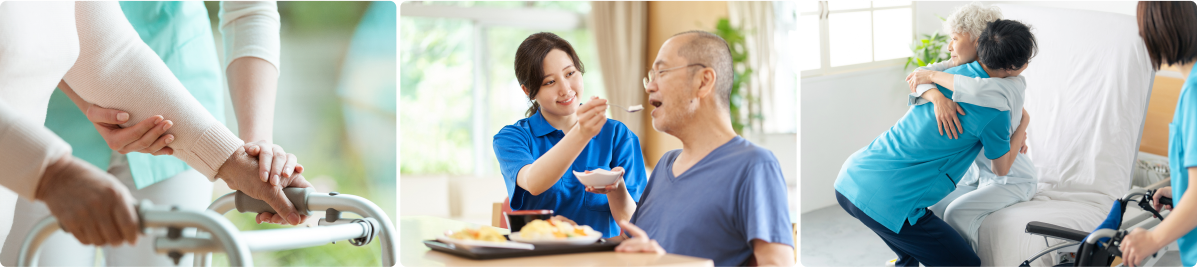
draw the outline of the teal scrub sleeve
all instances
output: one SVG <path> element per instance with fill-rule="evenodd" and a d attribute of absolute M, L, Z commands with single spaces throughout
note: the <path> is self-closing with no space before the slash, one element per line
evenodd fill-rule
<path fill-rule="evenodd" d="M 985 157 L 991 160 L 999 158 L 1009 152 L 1011 148 L 1010 141 L 1010 122 L 1009 111 L 1002 111 L 993 118 L 982 130 L 979 135 L 980 140 L 984 149 Z"/>
<path fill-rule="evenodd" d="M 522 193 L 527 191 L 519 187 L 517 182 L 520 169 L 527 165 L 534 163 L 536 159 L 533 155 L 532 150 L 533 145 L 532 136 L 530 132 L 513 125 L 508 125 L 503 128 L 494 136 L 493 145 L 493 149 L 500 166 L 501 173 L 504 178 L 511 207 L 515 209 L 522 206 Z"/>
<path fill-rule="evenodd" d="M 1181 151 L 1184 151 L 1183 157 L 1180 158 L 1180 164 L 1187 168 L 1191 166 L 1197 166 L 1197 116 L 1192 116 L 1197 113 L 1197 105 L 1190 104 L 1183 107 L 1177 107 L 1177 114 L 1187 114 L 1180 121 L 1172 122 L 1177 124 L 1177 130 L 1180 134 L 1180 141 Z"/>
<path fill-rule="evenodd" d="M 615 166 L 623 167 L 625 171 L 624 176 L 624 182 L 629 194 L 635 202 L 639 202 L 640 198 L 647 183 L 647 173 L 645 167 L 645 163 L 639 141 L 637 136 L 626 127 L 623 123 L 613 120 L 608 121 L 614 125 L 616 130 L 614 138 L 616 142 L 612 150 L 615 162 Z"/>

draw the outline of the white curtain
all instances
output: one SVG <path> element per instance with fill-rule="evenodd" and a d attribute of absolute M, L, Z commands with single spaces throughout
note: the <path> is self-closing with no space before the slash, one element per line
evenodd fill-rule
<path fill-rule="evenodd" d="M 776 101 L 773 95 L 775 78 L 774 73 L 776 62 L 774 56 L 774 11 L 772 2 L 749 2 L 729 1 L 729 21 L 733 27 L 744 29 L 746 38 L 745 43 L 748 54 L 747 65 L 755 71 L 749 76 L 745 85 L 741 90 L 746 91 L 750 97 L 762 100 L 756 103 L 748 100 L 742 110 L 742 116 L 749 114 L 770 114 L 775 104 L 792 104 L 793 101 Z M 747 121 L 750 128 L 745 128 L 745 133 L 752 132 L 760 133 L 764 128 L 760 119 L 751 118 Z M 736 72 L 743 71 L 737 68 Z"/>
<path fill-rule="evenodd" d="M 647 72 L 645 65 L 647 29 L 647 2 L 603 2 L 592 2 L 591 23 L 596 42 L 598 55 L 609 102 L 624 107 L 639 105 L 647 106 L 647 96 L 641 83 Z M 611 118 L 622 122 L 638 136 L 643 137 L 645 133 L 642 129 L 642 114 L 619 111 L 617 107 L 610 107 Z"/>

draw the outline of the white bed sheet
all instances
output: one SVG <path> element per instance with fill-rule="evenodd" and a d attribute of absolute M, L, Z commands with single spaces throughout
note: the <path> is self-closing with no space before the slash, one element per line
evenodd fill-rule
<path fill-rule="evenodd" d="M 1088 231 L 1094 229 L 1105 217 L 1114 200 L 1126 193 L 1130 185 L 1154 72 L 1151 68 L 1133 16 L 1103 12 L 1026 6 L 1014 4 L 999 4 L 1006 19 L 1018 20 L 1031 26 L 1040 51 L 1024 74 L 1028 80 L 1026 108 L 1032 119 L 1028 129 L 1030 156 L 1038 169 L 1039 191 L 1031 201 L 1016 204 L 989 215 L 980 228 L 978 252 L 984 266 L 1016 266 L 1048 245 L 1043 237 L 1024 233 L 1026 222 L 1041 221 Z M 1031 266 L 1048 266 L 1053 263 L 1043 258 Z"/>

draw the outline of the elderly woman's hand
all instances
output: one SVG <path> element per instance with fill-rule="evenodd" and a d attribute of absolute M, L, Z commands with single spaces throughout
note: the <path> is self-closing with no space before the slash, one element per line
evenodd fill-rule
<path fill-rule="evenodd" d="M 916 87 L 921 84 L 933 84 L 932 75 L 938 71 L 924 70 L 916 70 L 908 75 L 906 78 L 906 82 L 907 82 L 912 93 L 916 92 Z"/>
<path fill-rule="evenodd" d="M 71 233 L 80 243 L 90 245 L 117 245 L 124 243 L 135 244 L 140 233 L 137 213 L 133 208 L 134 199 L 127 188 L 114 177 L 91 164 L 67 154 L 48 166 L 36 189 L 35 198 L 45 203 L 51 214 L 57 219 L 64 231 Z"/>

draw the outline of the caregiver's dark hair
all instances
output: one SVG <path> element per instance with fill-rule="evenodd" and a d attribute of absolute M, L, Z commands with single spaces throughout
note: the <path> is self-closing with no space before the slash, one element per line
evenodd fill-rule
<path fill-rule="evenodd" d="M 1037 44 L 1029 26 L 1014 20 L 1000 19 L 989 23 L 978 38 L 977 57 L 979 62 L 989 68 L 1003 70 L 1016 70 L 1028 63 L 1037 52 Z"/>
<path fill-rule="evenodd" d="M 1192 62 L 1197 55 L 1197 13 L 1197 4 L 1191 1 L 1165 2 L 1157 2 L 1139 1 L 1137 9 L 1137 18 L 1139 30 L 1139 34 L 1143 40 L 1153 67 L 1157 70 L 1163 65 L 1185 64 Z"/>
<path fill-rule="evenodd" d="M 517 81 L 528 90 L 528 96 L 529 100 L 533 100 L 541 87 L 541 83 L 544 77 L 543 62 L 548 53 L 554 49 L 558 49 L 568 54 L 577 70 L 581 73 L 585 73 L 583 65 L 570 43 L 557 35 L 549 32 L 539 32 L 531 35 L 524 40 L 517 49 L 515 56 L 514 64 Z M 540 105 L 534 101 L 532 105 L 526 112 L 526 117 L 529 117 L 539 111 Z"/>

